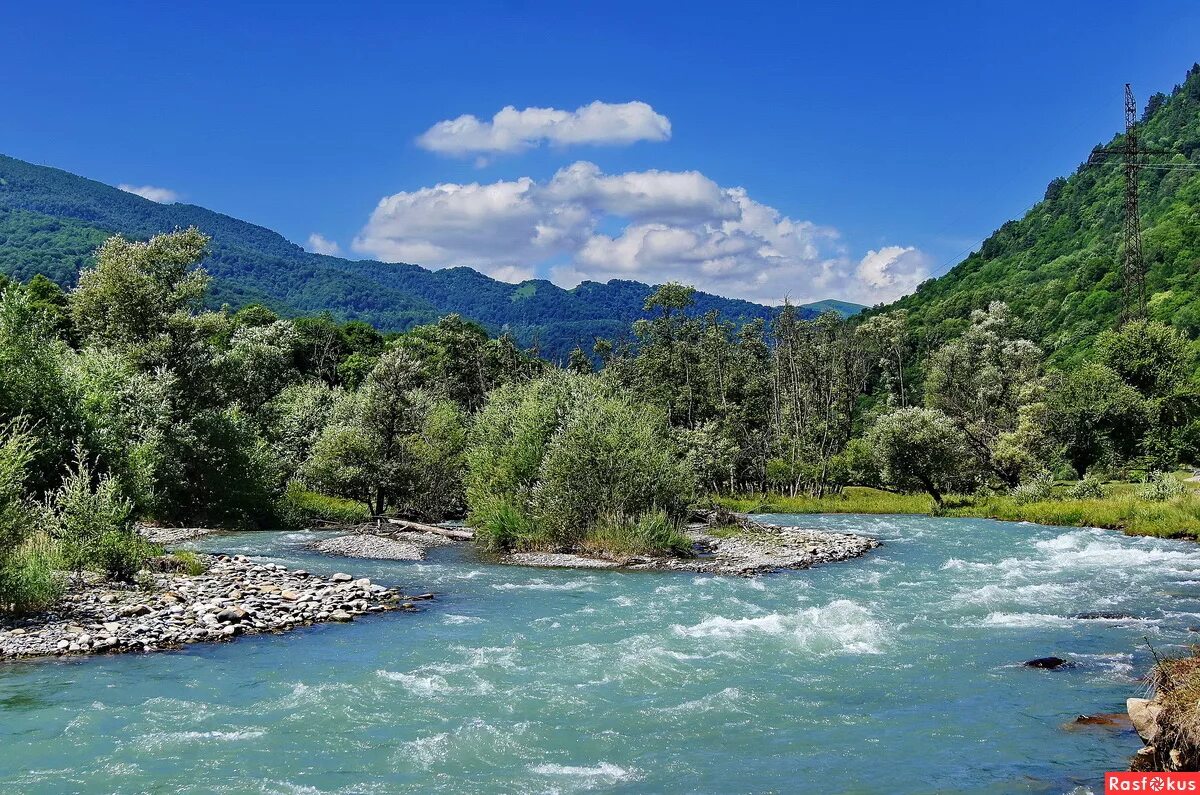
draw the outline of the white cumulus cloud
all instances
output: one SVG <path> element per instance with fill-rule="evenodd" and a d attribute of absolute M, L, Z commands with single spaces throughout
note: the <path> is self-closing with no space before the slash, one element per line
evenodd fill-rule
<path fill-rule="evenodd" d="M 608 103 L 596 101 L 572 111 L 549 108 L 527 108 L 520 110 L 508 105 L 487 121 L 469 114 L 438 122 L 417 138 L 417 144 L 428 151 L 457 156 L 516 152 L 546 143 L 563 146 L 575 144 L 627 144 L 639 141 L 666 141 L 671 135 L 670 121 L 645 102 Z"/>
<path fill-rule="evenodd" d="M 930 258 L 923 252 L 911 246 L 905 247 L 893 245 L 870 251 L 861 259 L 856 269 L 856 278 L 868 288 L 904 294 L 910 292 L 929 277 Z"/>
<path fill-rule="evenodd" d="M 319 254 L 335 256 L 340 253 L 340 245 L 335 241 L 327 238 L 321 233 L 315 232 L 309 235 L 305 248 L 311 252 Z"/>
<path fill-rule="evenodd" d="M 676 279 L 722 295 L 776 304 L 787 298 L 800 302 L 831 297 L 871 304 L 890 300 L 910 291 L 929 275 L 928 257 L 913 247 L 885 246 L 858 259 L 849 256 L 836 230 L 790 217 L 751 198 L 742 187 L 722 187 L 699 172 L 646 171 L 606 174 L 592 163 L 581 161 L 564 167 L 546 181 L 527 178 L 489 183 L 446 183 L 383 197 L 352 245 L 356 251 L 384 260 L 410 262 L 432 267 L 466 265 L 510 282 L 532 277 L 541 265 L 556 283 L 569 287 L 585 280 L 633 279 L 654 284 Z"/>
<path fill-rule="evenodd" d="M 134 194 L 158 203 L 173 203 L 179 200 L 179 194 L 175 191 L 167 188 L 149 185 L 138 186 L 124 183 L 117 186 L 120 190 Z"/>

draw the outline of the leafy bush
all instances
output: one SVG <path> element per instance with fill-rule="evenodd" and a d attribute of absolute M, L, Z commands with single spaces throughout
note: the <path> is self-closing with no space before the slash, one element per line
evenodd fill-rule
<path fill-rule="evenodd" d="M 49 499 L 45 515 L 52 536 L 60 542 L 62 561 L 67 569 L 78 574 L 87 569 L 98 569 L 117 579 L 128 580 L 145 562 L 155 549 L 133 529 L 131 520 L 132 504 L 120 494 L 120 485 L 115 478 L 104 475 L 93 481 L 92 471 L 82 451 L 78 449 L 74 469 L 69 469 L 60 487 Z"/>
<path fill-rule="evenodd" d="M 1034 502 L 1046 501 L 1052 499 L 1054 482 L 1052 477 L 1049 473 L 1043 472 L 1032 476 L 1012 490 L 1012 498 L 1019 504 L 1026 504 Z"/>
<path fill-rule="evenodd" d="M 612 515 L 602 516 L 584 538 L 582 546 L 585 550 L 618 556 L 668 555 L 687 556 L 692 552 L 692 542 L 681 532 L 679 521 L 671 519 L 664 511 L 651 511 L 631 519 Z"/>
<path fill-rule="evenodd" d="M 1092 499 L 1102 499 L 1105 495 L 1103 483 L 1100 479 L 1092 477 L 1086 477 L 1073 485 L 1067 489 L 1066 494 L 1069 499 L 1077 500 Z"/>
<path fill-rule="evenodd" d="M 604 516 L 638 517 L 655 511 L 664 513 L 672 523 L 682 519 L 694 491 L 694 474 L 671 436 L 664 414 L 611 393 L 596 377 L 558 372 L 525 384 L 503 387 L 494 393 L 472 427 L 467 452 L 467 501 L 482 545 L 493 548 L 577 548 Z"/>
<path fill-rule="evenodd" d="M 473 513 L 478 505 L 492 510 L 492 499 L 501 495 L 513 505 L 524 506 L 531 496 L 547 446 L 569 411 L 577 393 L 594 385 L 594 380 L 552 373 L 544 377 L 524 384 L 508 384 L 493 391 L 472 426 L 466 453 L 467 471 L 466 478 L 467 502 Z"/>
<path fill-rule="evenodd" d="M 653 511 L 664 513 L 672 522 L 682 519 L 694 494 L 694 474 L 672 443 L 665 416 L 653 408 L 633 405 L 628 399 L 615 396 L 590 395 L 577 402 L 566 421 L 547 446 L 532 499 L 533 514 L 538 524 L 550 530 L 567 546 L 578 542 L 604 516 L 634 517 Z"/>
<path fill-rule="evenodd" d="M 46 606 L 56 600 L 61 585 L 54 576 L 52 563 L 57 558 L 54 543 L 38 530 L 39 512 L 28 500 L 23 489 L 28 467 L 34 455 L 34 439 L 22 419 L 0 426 L 0 611 L 23 612 Z"/>
<path fill-rule="evenodd" d="M 1189 491 L 1187 486 L 1170 472 L 1159 471 L 1150 475 L 1146 483 L 1138 492 L 1138 496 L 1145 500 L 1160 502 L 1164 502 L 1183 495 Z"/>
<path fill-rule="evenodd" d="M 108 530 L 100 534 L 92 543 L 89 563 L 91 567 L 102 571 L 115 580 L 130 582 L 152 556 L 161 553 L 161 548 L 151 542 L 131 528 Z"/>
<path fill-rule="evenodd" d="M 364 503 L 338 497 L 330 496 L 307 490 L 294 481 L 289 483 L 286 491 L 280 501 L 278 512 L 286 525 L 292 527 L 301 527 L 316 520 L 342 524 L 361 524 L 369 519 L 370 511 Z"/>

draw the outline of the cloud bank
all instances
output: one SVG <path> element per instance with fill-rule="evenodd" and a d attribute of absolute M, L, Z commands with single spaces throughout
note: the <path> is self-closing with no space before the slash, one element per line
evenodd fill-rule
<path fill-rule="evenodd" d="M 180 197 L 176 191 L 167 188 L 149 185 L 137 186 L 130 184 L 120 184 L 116 187 L 123 191 L 135 194 L 149 200 L 159 203 L 175 203 Z"/>
<path fill-rule="evenodd" d="M 417 138 L 417 144 L 427 150 L 451 156 L 484 155 L 517 152 L 547 143 L 554 145 L 593 144 L 614 145 L 645 141 L 666 141 L 671 135 L 670 121 L 647 104 L 639 101 L 614 104 L 596 101 L 572 111 L 549 108 L 528 108 L 521 110 L 509 105 L 496 113 L 489 122 L 470 114 L 438 122 Z"/>
<path fill-rule="evenodd" d="M 872 304 L 893 299 L 911 291 L 929 275 L 930 259 L 914 247 L 886 246 L 855 260 L 846 253 L 836 230 L 789 217 L 751 198 L 742 187 L 722 187 L 698 171 L 647 171 L 606 174 L 590 162 L 580 161 L 563 168 L 545 182 L 525 177 L 486 184 L 445 183 L 383 197 L 352 245 L 355 251 L 383 260 L 410 262 L 432 267 L 467 265 L 509 282 L 534 277 L 538 265 L 547 269 L 553 281 L 568 288 L 584 280 L 632 279 L 652 283 L 679 280 L 718 294 L 769 303 L 790 299 L 799 302 L 831 297 Z"/>

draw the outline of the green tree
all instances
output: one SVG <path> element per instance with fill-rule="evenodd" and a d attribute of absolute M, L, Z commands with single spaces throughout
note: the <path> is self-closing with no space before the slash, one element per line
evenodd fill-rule
<path fill-rule="evenodd" d="M 1020 472 L 1004 466 L 996 457 L 995 449 L 1003 436 L 1016 430 L 1021 407 L 1037 397 L 1036 388 L 1041 377 L 1041 351 L 1030 341 L 1016 336 L 1015 325 L 1007 306 L 996 301 L 986 310 L 973 313 L 971 326 L 959 337 L 945 344 L 930 357 L 926 373 L 925 385 L 927 405 L 948 415 L 958 427 L 977 460 L 979 468 L 1009 487 L 1019 483 Z"/>
<path fill-rule="evenodd" d="M 38 272 L 23 286 L 35 311 L 41 313 L 41 323 L 56 336 L 69 341 L 73 338 L 74 334 L 67 298 L 61 287 L 42 274 Z"/>
<path fill-rule="evenodd" d="M 70 460 L 72 444 L 81 431 L 80 419 L 76 410 L 74 387 L 64 365 L 69 359 L 69 350 L 63 341 L 56 337 L 44 314 L 25 290 L 14 284 L 0 292 L 0 425 L 22 418 L 37 435 L 38 442 L 28 463 L 31 488 L 41 492 L 57 483 L 64 465 Z"/>
<path fill-rule="evenodd" d="M 77 287 L 70 294 L 69 302 L 75 326 L 81 335 L 97 343 L 126 347 L 145 343 L 168 331 L 168 320 L 175 312 L 188 312 L 199 307 L 210 279 L 203 269 L 194 267 L 203 257 L 210 239 L 194 228 L 156 236 L 145 242 L 129 241 L 118 235 L 107 239 L 96 253 L 95 266 L 80 273 Z"/>
<path fill-rule="evenodd" d="M 420 422 L 419 427 L 405 440 L 411 462 L 412 489 L 400 508 L 404 514 L 423 519 L 433 520 L 462 515 L 465 509 L 464 462 L 467 429 L 465 413 L 455 402 L 421 393 L 416 411 Z"/>
<path fill-rule="evenodd" d="M 1116 462 L 1127 460 L 1138 454 L 1138 446 L 1150 420 L 1143 397 L 1113 369 L 1103 364 L 1090 362 L 1068 372 L 1052 374 L 1047 394 L 1045 415 L 1039 423 L 1058 445 L 1064 458 L 1082 479 L 1092 466 L 1106 460 Z"/>
<path fill-rule="evenodd" d="M 419 380 L 419 364 L 403 350 L 392 350 L 384 354 L 359 391 L 348 396 L 316 444 L 305 468 L 305 478 L 319 489 L 335 495 L 362 500 L 378 515 L 403 502 L 413 494 L 414 463 L 407 439 L 420 428 L 423 397 L 416 390 Z"/>
<path fill-rule="evenodd" d="M 941 506 L 943 497 L 955 484 L 963 480 L 966 451 L 962 431 L 947 414 L 935 409 L 911 407 L 895 410 L 883 415 L 874 423 L 869 435 L 869 442 L 883 481 L 891 487 L 906 491 L 924 490 Z"/>
<path fill-rule="evenodd" d="M 233 335 L 227 350 L 223 352 L 218 363 L 225 380 L 224 389 L 237 403 L 253 415 L 285 387 L 298 381 L 300 374 L 294 363 L 300 337 L 289 321 L 277 321 L 267 325 L 259 325 L 240 328 Z"/>

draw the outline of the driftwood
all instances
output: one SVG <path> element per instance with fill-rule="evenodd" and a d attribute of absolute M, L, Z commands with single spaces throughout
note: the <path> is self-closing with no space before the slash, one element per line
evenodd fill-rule
<path fill-rule="evenodd" d="M 744 530 L 757 531 L 767 531 L 767 526 L 755 521 L 745 514 L 737 513 L 718 505 L 714 505 L 710 508 L 695 507 L 691 510 L 689 518 L 693 521 L 712 527 L 727 525 L 737 526 Z"/>
<path fill-rule="evenodd" d="M 401 531 L 431 533 L 457 540 L 469 540 L 473 538 L 473 532 L 465 529 L 448 528 L 400 519 L 385 517 L 376 517 L 376 521 L 381 521 Z"/>

